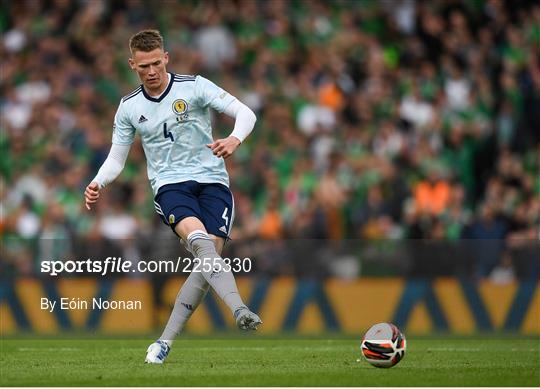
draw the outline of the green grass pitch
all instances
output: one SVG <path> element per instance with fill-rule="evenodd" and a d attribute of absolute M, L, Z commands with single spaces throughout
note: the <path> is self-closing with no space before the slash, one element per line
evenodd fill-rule
<path fill-rule="evenodd" d="M 392 369 L 376 369 L 362 359 L 357 338 L 308 338 L 247 336 L 239 338 L 186 338 L 177 340 L 166 363 L 161 366 L 143 364 L 145 352 L 151 340 L 71 339 L 1 339 L 0 385 L 5 386 L 540 386 L 540 338 L 495 337 L 457 338 L 448 337 L 408 339 L 408 348 L 404 359 Z"/>

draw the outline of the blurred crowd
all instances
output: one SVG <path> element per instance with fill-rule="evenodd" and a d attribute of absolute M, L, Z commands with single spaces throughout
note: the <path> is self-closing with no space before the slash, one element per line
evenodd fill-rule
<path fill-rule="evenodd" d="M 520 272 L 538 276 L 540 263 L 540 5 L 536 2 L 511 0 L 447 1 L 386 0 L 339 1 L 230 0 L 210 1 L 76 0 L 4 1 L 0 13 L 1 118 L 0 199 L 2 250 L 0 268 L 19 275 L 35 272 L 39 258 L 70 257 L 83 242 L 89 247 L 116 240 L 154 241 L 157 249 L 175 238 L 155 213 L 140 141 L 135 142 L 122 175 L 107 189 L 92 213 L 84 210 L 82 192 L 109 153 L 113 117 L 120 99 L 140 83 L 127 66 L 129 36 L 143 28 L 157 28 L 162 32 L 170 59 L 168 69 L 176 73 L 204 75 L 250 106 L 259 118 L 253 134 L 227 162 L 236 206 L 233 245 L 308 239 L 336 242 L 355 239 L 361 242 L 392 242 L 410 239 L 447 244 L 475 239 L 469 274 L 505 282 L 515 278 L 517 262 L 524 264 Z M 260 267 L 277 274 L 290 272 L 290 265 L 276 250 Z M 432 269 L 436 275 L 442 249 L 429 251 L 410 269 Z M 215 137 L 228 135 L 233 123 L 230 118 L 215 116 Z M 137 244 L 124 247 L 136 256 Z"/>

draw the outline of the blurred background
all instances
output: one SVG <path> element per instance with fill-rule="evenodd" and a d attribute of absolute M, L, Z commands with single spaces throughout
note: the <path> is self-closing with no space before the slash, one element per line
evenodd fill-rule
<path fill-rule="evenodd" d="M 111 143 L 112 121 L 120 100 L 140 83 L 127 64 L 129 36 L 144 28 L 158 28 L 170 53 L 169 72 L 204 75 L 250 106 L 259 118 L 254 132 L 227 162 L 236 209 L 233 238 L 223 255 L 253 258 L 253 270 L 238 282 L 259 309 L 279 310 L 268 323 L 269 330 L 289 329 L 358 331 L 376 321 L 390 321 L 419 331 L 501 329 L 540 333 L 540 95 L 540 5 L 533 1 L 476 0 L 420 1 L 409 0 L 315 1 L 136 1 L 2 0 L 0 12 L 1 119 L 0 198 L 2 248 L 0 256 L 0 310 L 4 317 L 2 333 L 24 328 L 48 330 L 73 326 L 132 326 L 140 331 L 163 325 L 180 283 L 174 274 L 119 276 L 89 280 L 85 274 L 55 282 L 38 271 L 41 260 L 98 258 L 115 255 L 132 261 L 183 256 L 179 243 L 155 213 L 141 143 L 136 140 L 122 175 L 106 189 L 95 211 L 84 210 L 82 193 L 107 156 Z M 45 318 L 45 313 L 31 313 L 39 296 L 78 292 L 87 294 L 145 293 L 150 308 L 141 316 Z M 201 314 L 194 317 L 193 331 L 224 327 L 230 322 L 211 296 Z M 234 124 L 230 118 L 215 116 L 215 137 L 227 136 Z"/>

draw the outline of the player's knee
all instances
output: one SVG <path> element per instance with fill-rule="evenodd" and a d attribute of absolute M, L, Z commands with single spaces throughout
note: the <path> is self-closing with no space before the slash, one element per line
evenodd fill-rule
<path fill-rule="evenodd" d="M 175 225 L 174 230 L 178 236 L 183 237 L 189 237 L 190 231 L 195 232 L 201 232 L 207 234 L 202 223 L 198 218 L 191 216 L 182 219 Z"/>

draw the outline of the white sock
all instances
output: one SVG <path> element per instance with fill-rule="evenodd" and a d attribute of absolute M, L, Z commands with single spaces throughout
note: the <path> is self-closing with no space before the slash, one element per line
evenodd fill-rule
<path fill-rule="evenodd" d="M 172 345 L 174 339 L 182 330 L 186 323 L 205 296 L 209 288 L 209 285 L 201 273 L 196 272 L 192 272 L 182 286 L 176 298 L 174 306 L 167 324 L 160 338 L 170 346 Z"/>
<path fill-rule="evenodd" d="M 217 252 L 213 242 L 206 232 L 200 230 L 196 230 L 189 234 L 187 239 L 190 250 L 195 256 L 203 261 L 200 267 L 201 273 L 205 279 L 230 309 L 233 313 L 238 309 L 245 306 L 240 296 L 232 271 L 225 271 L 225 263 L 221 257 Z M 215 271 L 204 269 L 204 258 L 210 258 L 212 264 L 211 269 L 215 266 L 219 269 L 219 264 L 221 271 Z"/>

